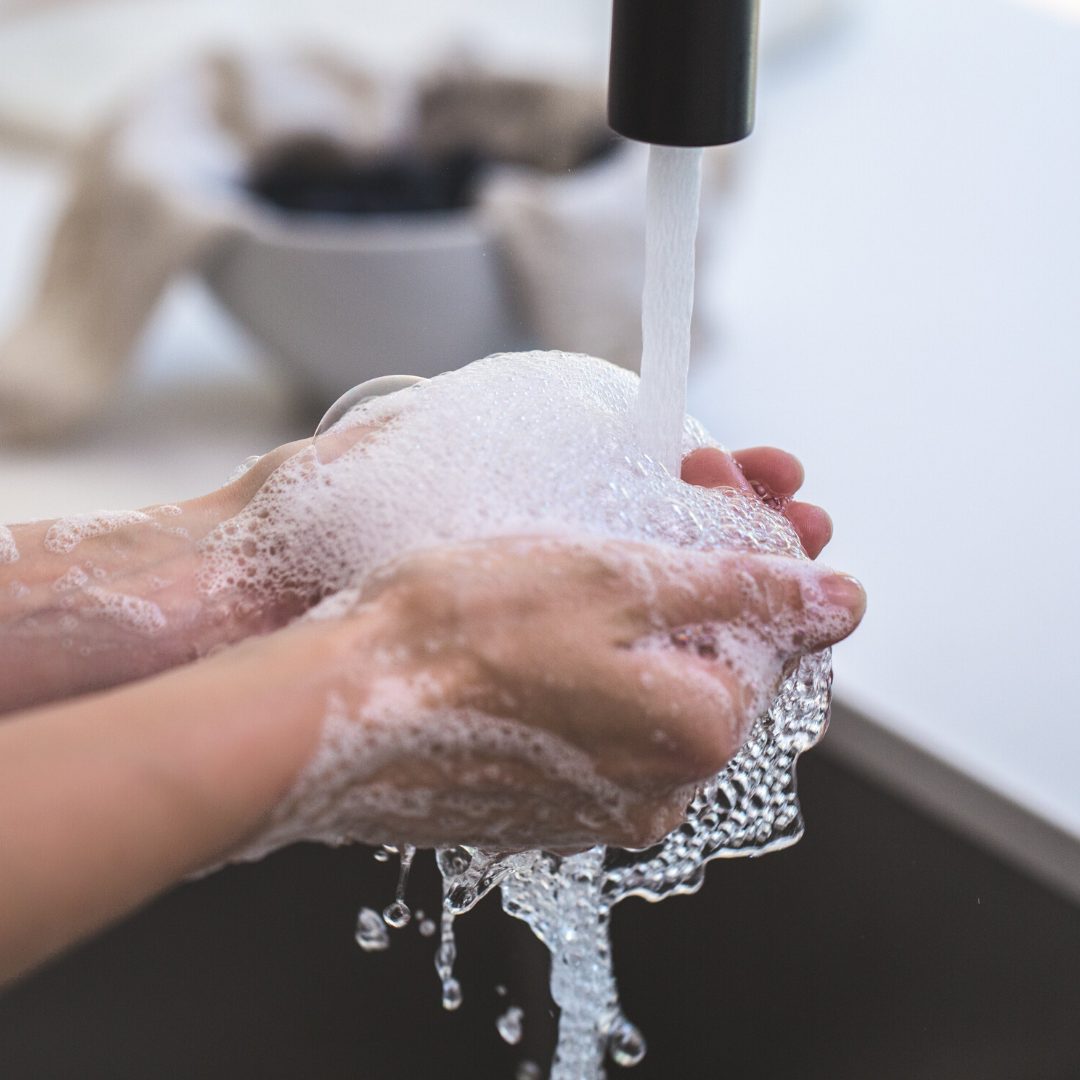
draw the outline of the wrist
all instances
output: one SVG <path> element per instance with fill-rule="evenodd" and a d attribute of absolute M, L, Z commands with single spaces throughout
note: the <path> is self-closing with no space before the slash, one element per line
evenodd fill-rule
<path fill-rule="evenodd" d="M 130 681 L 182 663 L 251 631 L 204 601 L 198 586 L 199 542 L 232 510 L 229 501 L 212 497 L 176 505 L 166 504 L 132 512 L 79 515 L 51 522 L 35 522 L 10 528 L 18 558 L 0 567 L 0 711 L 28 706 Z"/>
<path fill-rule="evenodd" d="M 106 923 L 185 876 L 214 864 L 257 830 L 306 764 L 319 734 L 323 703 L 311 680 L 314 640 L 304 638 L 285 648 L 269 638 L 151 680 L 15 717 L 0 727 L 0 850 L 4 853 L 5 889 L 0 896 L 0 924 L 18 929 L 0 942 L 0 983 Z"/>
<path fill-rule="evenodd" d="M 240 518 L 273 472 L 286 460 L 308 445 L 311 440 L 303 440 L 277 448 L 257 458 L 252 465 L 223 487 L 185 504 L 185 508 L 199 523 L 197 541 L 191 553 L 191 564 L 185 577 L 189 594 L 201 604 L 201 617 L 195 631 L 195 648 L 200 655 L 251 636 L 262 635 L 285 626 L 310 607 L 311 595 L 292 594 L 284 588 L 276 598 L 256 600 L 251 591 L 245 588 L 243 559 L 238 559 L 227 575 L 216 574 L 212 587 L 203 579 L 204 567 L 202 541 L 217 531 L 217 546 L 227 546 L 228 536 L 222 534 L 234 519 Z"/>
<path fill-rule="evenodd" d="M 139 737 L 153 747 L 160 768 L 178 770 L 181 783 L 198 792 L 210 814 L 217 845 L 211 848 L 203 831 L 200 850 L 192 853 L 189 870 L 198 869 L 264 840 L 276 816 L 290 817 L 289 800 L 320 746 L 331 710 L 343 702 L 351 714 L 361 712 L 384 670 L 388 615 L 381 604 L 366 604 L 343 618 L 305 620 L 260 638 L 245 641 L 208 659 L 142 685 L 153 692 L 160 704 Z M 136 694 L 140 686 L 122 692 Z"/>

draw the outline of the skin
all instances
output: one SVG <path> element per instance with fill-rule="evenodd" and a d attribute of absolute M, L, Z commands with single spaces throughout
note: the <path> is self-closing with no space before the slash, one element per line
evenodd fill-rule
<path fill-rule="evenodd" d="M 195 602 L 199 538 L 242 508 L 278 464 L 304 444 L 294 444 L 268 455 L 238 481 L 204 498 L 80 543 L 75 552 L 47 553 L 48 522 L 12 528 L 22 558 L 0 569 L 0 710 L 14 710 L 0 729 L 0 984 L 13 978 L 256 837 L 312 755 L 331 694 L 364 724 L 365 711 L 390 686 L 427 687 L 445 707 L 503 715 L 576 748 L 601 779 L 631 794 L 619 815 L 581 785 L 558 783 L 526 762 L 479 751 L 451 753 L 448 764 L 404 752 L 350 782 L 429 792 L 434 809 L 428 821 L 384 815 L 354 822 L 356 836 L 429 844 L 452 840 L 493 840 L 474 816 L 453 817 L 462 790 L 497 800 L 499 844 L 573 846 L 601 841 L 640 847 L 674 826 L 685 803 L 688 786 L 719 770 L 734 753 L 758 710 L 797 656 L 845 637 L 861 619 L 866 597 L 852 579 L 773 557 L 659 553 L 637 545 L 510 538 L 415 555 L 370 584 L 341 618 L 296 622 L 302 601 L 272 610 L 217 609 Z M 783 507 L 811 557 L 820 553 L 832 530 L 823 510 L 789 500 L 802 483 L 802 467 L 788 454 L 762 447 L 733 455 L 699 450 L 685 461 L 683 479 L 705 487 L 753 488 Z M 796 627 L 798 640 L 779 634 L 757 671 L 737 671 L 688 651 L 636 649 L 642 637 L 700 623 Z M 99 599 L 53 587 L 74 561 L 103 588 L 157 604 L 167 618 L 161 632 L 139 634 L 99 615 Z M 807 615 L 809 602 L 827 605 L 836 618 L 824 634 Z"/>

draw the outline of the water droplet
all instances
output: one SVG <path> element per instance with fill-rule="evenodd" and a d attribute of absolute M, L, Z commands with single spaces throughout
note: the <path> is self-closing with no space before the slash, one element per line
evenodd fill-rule
<path fill-rule="evenodd" d="M 386 924 L 377 912 L 370 908 L 364 907 L 358 912 L 355 935 L 357 943 L 365 952 L 382 951 L 388 948 L 390 943 Z"/>
<path fill-rule="evenodd" d="M 634 1066 L 643 1060 L 647 1048 L 644 1038 L 638 1028 L 624 1017 L 620 1017 L 608 1032 L 608 1049 L 612 1059 L 618 1065 L 624 1067 Z"/>
<path fill-rule="evenodd" d="M 463 994 L 459 981 L 455 978 L 450 978 L 443 984 L 442 991 L 442 1007 L 448 1011 L 453 1011 L 459 1008 L 463 1000 Z"/>
<path fill-rule="evenodd" d="M 418 928 L 421 935 L 425 937 L 433 937 L 437 928 L 435 922 L 428 917 L 419 921 Z"/>
<path fill-rule="evenodd" d="M 515 1080 L 542 1080 L 543 1074 L 541 1067 L 535 1062 L 528 1060 L 524 1060 L 518 1064 L 515 1076 Z"/>
<path fill-rule="evenodd" d="M 383 919 L 388 926 L 395 929 L 400 929 L 408 925 L 412 917 L 411 912 L 407 904 L 400 900 L 395 900 L 384 909 Z"/>
<path fill-rule="evenodd" d="M 459 885 L 452 888 L 448 895 L 448 902 L 456 913 L 463 913 L 471 908 L 477 901 L 478 895 L 476 890 L 468 886 Z"/>
<path fill-rule="evenodd" d="M 437 860 L 440 871 L 444 876 L 457 876 L 465 873 L 470 867 L 472 860 L 471 854 L 463 847 L 459 846 L 447 849 L 442 849 L 437 852 Z"/>
<path fill-rule="evenodd" d="M 523 1027 L 523 1012 L 521 1008 L 516 1006 L 511 1006 L 496 1021 L 497 1030 L 502 1039 L 509 1045 L 515 1045 L 521 1040 Z"/>

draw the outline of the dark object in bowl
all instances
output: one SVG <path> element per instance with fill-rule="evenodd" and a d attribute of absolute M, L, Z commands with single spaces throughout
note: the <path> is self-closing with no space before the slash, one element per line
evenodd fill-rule
<path fill-rule="evenodd" d="M 289 212 L 324 214 L 373 215 L 454 211 L 473 206 L 480 181 L 488 167 L 494 163 L 527 164 L 508 155 L 497 158 L 478 149 L 462 145 L 449 149 L 402 148 L 375 156 L 353 153 L 325 137 L 313 135 L 279 144 L 254 165 L 246 186 L 253 195 Z M 576 147 L 573 168 L 585 168 L 608 158 L 620 141 L 609 132 L 599 132 Z M 542 164 L 531 163 L 543 171 Z"/>
<path fill-rule="evenodd" d="M 486 163 L 479 154 L 465 148 L 436 156 L 426 156 L 415 150 L 398 150 L 373 158 L 354 155 L 323 138 L 293 140 L 272 152 L 254 168 L 247 185 L 252 194 L 288 212 L 364 215 L 449 211 L 472 206 L 479 180 Z"/>

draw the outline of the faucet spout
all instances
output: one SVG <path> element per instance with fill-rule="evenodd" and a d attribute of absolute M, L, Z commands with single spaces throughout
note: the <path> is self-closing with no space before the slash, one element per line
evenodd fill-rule
<path fill-rule="evenodd" d="M 753 128 L 757 46 L 758 0 L 614 0 L 609 81 L 608 122 L 617 133 L 638 141 L 669 146 L 700 147 L 734 142 L 745 138 Z"/>

